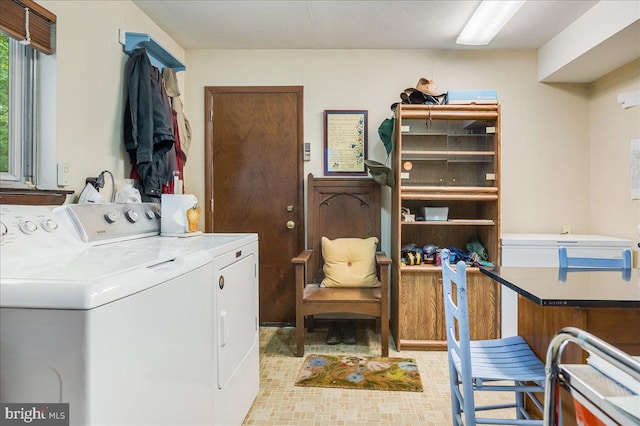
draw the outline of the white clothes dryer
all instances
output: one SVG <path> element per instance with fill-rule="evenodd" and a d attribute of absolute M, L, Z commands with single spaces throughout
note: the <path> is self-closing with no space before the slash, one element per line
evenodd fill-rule
<path fill-rule="evenodd" d="M 214 425 L 241 425 L 259 391 L 259 366 L 258 279 L 258 239 L 256 234 L 204 234 L 199 236 L 186 238 L 168 237 L 159 237 L 143 244 L 157 244 L 158 248 L 178 247 L 190 251 L 207 251 L 213 258 L 214 303 L 213 307 L 214 341 Z"/>

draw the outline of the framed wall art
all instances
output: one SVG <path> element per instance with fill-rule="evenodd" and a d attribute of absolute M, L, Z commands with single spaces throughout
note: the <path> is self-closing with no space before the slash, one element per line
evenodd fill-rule
<path fill-rule="evenodd" d="M 366 110 L 324 110 L 325 174 L 326 175 L 367 175 L 364 161 L 367 157 L 368 123 Z"/>

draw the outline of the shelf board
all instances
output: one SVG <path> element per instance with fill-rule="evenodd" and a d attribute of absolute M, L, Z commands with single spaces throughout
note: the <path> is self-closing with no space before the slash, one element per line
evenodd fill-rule
<path fill-rule="evenodd" d="M 496 133 L 456 133 L 434 132 L 410 132 L 412 131 L 407 132 L 403 131 L 402 133 L 402 137 L 413 136 L 418 136 L 422 137 L 426 136 L 455 138 L 463 138 L 472 137 L 474 138 L 490 136 L 493 137 Z"/>
<path fill-rule="evenodd" d="M 432 200 L 455 201 L 495 201 L 499 199 L 497 194 L 478 193 L 476 194 L 466 194 L 444 193 L 427 193 L 413 192 L 407 193 L 403 192 L 401 195 L 401 200 L 409 200 L 428 201 Z"/>
<path fill-rule="evenodd" d="M 399 104 L 402 111 L 405 114 L 410 111 L 422 112 L 426 113 L 438 111 L 459 112 L 466 112 L 495 111 L 497 114 L 498 104 L 458 104 L 436 105 L 412 104 Z"/>
<path fill-rule="evenodd" d="M 446 156 L 493 156 L 497 153 L 494 151 L 452 151 L 448 150 L 444 151 L 423 151 L 403 150 L 401 153 L 404 159 L 404 155 L 430 156 L 437 156 L 435 155 Z"/>
<path fill-rule="evenodd" d="M 403 130 L 402 135 L 403 137 L 410 136 L 450 136 L 446 133 L 442 132 L 443 133 L 435 132 L 404 132 Z"/>
<path fill-rule="evenodd" d="M 473 186 L 404 186 L 402 189 L 403 192 L 424 192 L 435 193 L 458 194 L 475 193 L 482 194 L 486 193 L 489 194 L 498 194 L 498 188 L 490 186 L 483 187 Z"/>
<path fill-rule="evenodd" d="M 496 120 L 498 116 L 499 105 L 495 104 L 487 105 L 422 105 L 400 104 L 395 112 L 401 116 L 403 120 L 411 119 L 454 120 Z"/>
<path fill-rule="evenodd" d="M 400 196 L 402 200 L 433 200 L 466 201 L 493 201 L 498 200 L 498 187 L 492 187 L 444 186 L 413 186 L 403 185 L 400 190 Z"/>
<path fill-rule="evenodd" d="M 469 220 L 455 219 L 457 220 L 437 221 L 423 221 L 407 222 L 401 221 L 400 223 L 403 225 L 434 226 L 491 226 L 495 225 L 495 221 L 491 220 Z"/>

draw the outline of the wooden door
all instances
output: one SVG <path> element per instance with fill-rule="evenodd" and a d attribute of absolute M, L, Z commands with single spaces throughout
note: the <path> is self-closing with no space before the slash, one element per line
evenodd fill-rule
<path fill-rule="evenodd" d="M 303 87 L 205 87 L 205 193 L 206 201 L 205 232 L 244 232 L 257 233 L 259 240 L 259 304 L 261 324 L 295 324 L 295 299 L 294 272 L 291 261 L 304 247 L 303 165 L 302 160 L 303 138 Z"/>

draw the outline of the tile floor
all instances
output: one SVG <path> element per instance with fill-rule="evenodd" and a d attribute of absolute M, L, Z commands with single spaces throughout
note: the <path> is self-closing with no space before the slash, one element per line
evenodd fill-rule
<path fill-rule="evenodd" d="M 415 358 L 418 364 L 424 388 L 424 392 L 379 391 L 324 388 L 296 387 L 294 383 L 304 359 L 295 357 L 293 353 L 295 345 L 295 327 L 260 327 L 260 360 L 261 366 L 260 391 L 242 425 L 419 425 L 440 426 L 451 425 L 448 371 L 445 351 L 396 351 L 392 341 L 389 352 L 390 357 L 399 356 Z M 380 356 L 380 336 L 369 329 L 358 329 L 358 344 L 329 346 L 324 343 L 327 329 L 316 329 L 315 333 L 306 333 L 305 355 L 316 353 L 339 353 Z M 479 403 L 510 400 L 508 396 L 493 394 L 490 398 L 480 396 Z"/>

